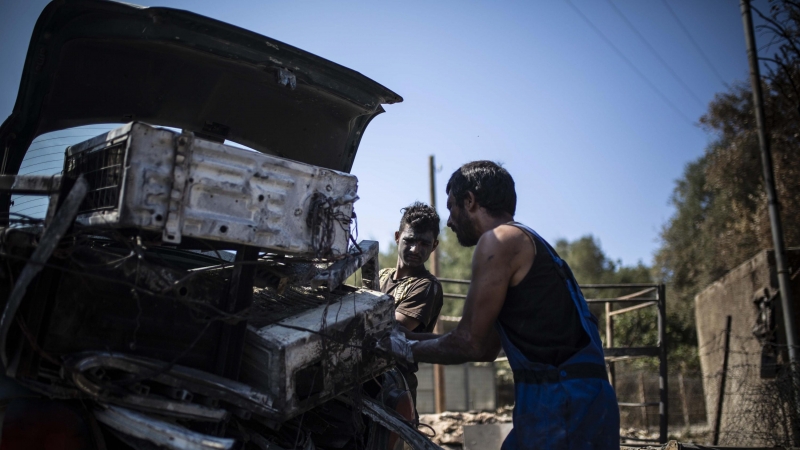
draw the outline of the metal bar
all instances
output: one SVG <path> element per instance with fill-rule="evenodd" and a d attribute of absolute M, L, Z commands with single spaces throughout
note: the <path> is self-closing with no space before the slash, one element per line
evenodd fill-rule
<path fill-rule="evenodd" d="M 611 362 L 616 362 L 629 360 L 641 358 L 646 357 L 653 357 L 650 355 L 626 355 L 628 356 L 612 357 L 607 356 L 606 355 L 605 360 Z"/>
<path fill-rule="evenodd" d="M 640 399 L 642 403 L 646 403 L 646 392 L 644 378 L 643 373 L 639 372 L 638 376 L 639 380 L 639 393 Z M 649 415 L 646 406 L 639 411 L 641 411 L 642 425 L 644 429 L 649 429 Z M 658 402 L 658 406 L 661 406 L 660 402 Z M 660 443 L 660 436 L 659 441 Z"/>
<path fill-rule="evenodd" d="M 470 285 L 472 281 L 468 280 L 455 279 L 445 278 L 438 278 L 439 281 L 443 283 L 449 283 L 466 285 Z"/>
<path fill-rule="evenodd" d="M 621 439 L 634 441 L 641 442 L 659 442 L 655 439 L 649 438 L 637 438 L 633 437 L 621 436 Z"/>
<path fill-rule="evenodd" d="M 617 347 L 613 348 L 607 348 L 603 349 L 606 357 L 635 356 L 649 356 L 654 357 L 659 356 L 660 351 L 660 347 Z"/>
<path fill-rule="evenodd" d="M 657 288 L 647 288 L 634 293 L 624 295 L 624 296 L 618 298 L 621 299 L 632 299 L 648 293 L 655 292 L 656 292 Z"/>
<path fill-rule="evenodd" d="M 655 406 L 659 406 L 661 402 L 649 402 L 637 403 L 619 402 L 618 405 L 624 407 L 642 407 Z"/>
<path fill-rule="evenodd" d="M 366 262 L 361 268 L 362 286 L 368 289 L 378 291 L 380 290 L 379 272 L 380 270 L 378 253 L 379 255 L 379 249 L 378 244 L 376 241 L 375 250 L 376 254 L 368 260 Z"/>
<path fill-rule="evenodd" d="M 447 298 L 466 299 L 467 296 L 464 294 L 459 294 L 443 293 L 443 297 Z"/>
<path fill-rule="evenodd" d="M 405 420 L 401 418 L 393 411 L 388 410 L 382 405 L 365 395 L 361 400 L 363 407 L 363 412 L 372 419 L 389 430 L 396 433 L 415 450 L 442 450 L 442 448 L 431 441 L 419 431 L 408 424 Z"/>
<path fill-rule="evenodd" d="M 721 425 L 722 411 L 723 413 L 724 394 L 726 382 L 729 356 L 730 334 L 731 332 L 732 316 L 728 315 L 726 321 L 725 336 L 724 345 L 723 364 L 718 395 L 713 432 L 713 445 L 718 445 Z"/>
<path fill-rule="evenodd" d="M 659 410 L 659 442 L 663 444 L 667 444 L 668 434 L 668 381 L 667 358 L 666 314 L 665 285 L 661 283 L 658 287 L 658 322 L 659 376 L 659 397 L 660 401 Z"/>
<path fill-rule="evenodd" d="M 8 359 L 6 354 L 8 331 L 30 283 L 42 269 L 50 257 L 63 236 L 71 225 L 88 190 L 88 182 L 80 175 L 70 190 L 63 203 L 58 210 L 50 227 L 45 230 L 39 244 L 20 274 L 9 296 L 0 321 L 0 358 L 4 367 L 8 369 Z"/>
<path fill-rule="evenodd" d="M 752 85 L 755 114 L 757 124 L 765 188 L 766 189 L 775 256 L 777 275 L 779 285 L 788 353 L 792 369 L 794 371 L 798 360 L 797 350 L 797 336 L 795 328 L 795 321 L 794 306 L 784 241 L 779 202 L 775 188 L 773 165 L 769 137 L 766 126 L 763 99 L 756 46 L 749 0 L 740 0 L 743 23 L 750 69 L 750 80 Z"/>
<path fill-rule="evenodd" d="M 444 366 L 436 364 L 433 366 L 434 382 L 434 392 L 435 412 L 440 413 L 444 412 L 446 408 L 445 403 L 445 381 Z M 430 198 L 430 206 L 436 211 L 435 167 L 435 159 L 434 155 L 429 155 L 429 176 Z M 438 248 L 431 256 L 431 265 L 432 273 L 435 277 L 439 275 L 439 271 Z M 434 329 L 434 333 L 439 334 L 444 334 L 442 322 L 437 319 Z M 454 294 L 444 294 L 443 296 L 451 298 Z"/>
<path fill-rule="evenodd" d="M 470 402 L 470 386 L 469 379 L 470 367 L 471 367 L 469 363 L 463 364 L 464 370 L 464 384 L 465 406 L 465 411 L 471 411 Z"/>
<path fill-rule="evenodd" d="M 14 194 L 29 195 L 47 195 L 58 191 L 61 183 L 61 175 L 0 175 L 0 192 L 10 192 Z"/>
<path fill-rule="evenodd" d="M 256 267 L 254 263 L 258 260 L 258 248 L 242 245 L 237 251 L 235 261 L 235 266 L 231 275 L 230 286 L 226 296 L 220 303 L 220 309 L 228 313 L 235 314 L 248 308 L 252 302 L 253 296 L 253 288 Z M 215 373 L 232 380 L 238 380 L 240 366 L 244 345 L 247 323 L 245 319 L 236 323 L 223 325 L 217 349 L 217 356 L 215 366 Z"/>
<path fill-rule="evenodd" d="M 608 289 L 631 288 L 656 288 L 660 285 L 656 284 L 584 284 L 578 286 L 582 289 Z"/>
<path fill-rule="evenodd" d="M 646 288 L 655 290 L 659 286 L 656 284 L 585 284 L 578 286 L 582 289 L 609 289 L 632 288 L 638 288 L 642 289 Z M 438 278 L 440 282 L 446 283 L 463 284 L 469 285 L 472 281 L 468 280 L 446 278 Z M 645 292 L 639 292 L 634 294 L 628 294 L 631 295 L 640 295 Z"/>
<path fill-rule="evenodd" d="M 611 316 L 613 316 L 629 312 L 651 306 L 658 305 L 658 302 L 654 301 L 653 302 L 649 302 L 617 310 L 610 312 Z M 611 305 L 608 302 L 607 305 Z"/>
<path fill-rule="evenodd" d="M 355 246 L 348 255 L 344 258 L 331 264 L 331 266 L 317 274 L 311 282 L 312 287 L 318 287 L 326 285 L 328 290 L 332 291 L 342 284 L 345 280 L 372 260 L 377 258 L 379 249 L 379 242 L 364 240 L 359 243 L 357 249 Z M 364 277 L 362 272 L 362 280 L 367 280 L 366 288 L 373 289 L 374 280 L 369 277 Z"/>
<path fill-rule="evenodd" d="M 658 301 L 658 299 L 649 297 L 647 298 L 628 299 L 622 298 L 605 298 L 607 299 L 599 298 L 592 298 L 586 299 L 587 303 L 637 303 L 649 301 Z"/>

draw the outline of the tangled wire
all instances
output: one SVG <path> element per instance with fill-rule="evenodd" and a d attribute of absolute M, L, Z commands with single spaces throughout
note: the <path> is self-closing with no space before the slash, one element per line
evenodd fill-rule
<path fill-rule="evenodd" d="M 337 228 L 349 234 L 350 224 L 353 217 L 348 216 L 340 211 L 339 207 L 356 201 L 358 197 L 353 195 L 336 198 L 329 197 L 322 193 L 316 192 L 311 197 L 306 223 L 311 233 L 311 245 L 316 258 L 326 259 L 334 256 L 332 248 Z"/>

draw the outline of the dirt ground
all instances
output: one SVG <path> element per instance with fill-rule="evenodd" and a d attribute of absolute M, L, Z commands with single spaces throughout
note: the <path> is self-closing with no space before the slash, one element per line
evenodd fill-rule
<path fill-rule="evenodd" d="M 447 412 L 440 414 L 420 414 L 420 430 L 428 436 L 434 435 L 430 439 L 447 450 L 454 450 L 463 448 L 463 425 L 469 425 L 503 423 L 511 423 L 513 407 L 505 407 L 493 412 Z M 706 426 L 693 428 L 670 430 L 670 439 L 676 439 L 683 442 L 707 443 L 710 439 L 710 429 Z M 629 437 L 641 439 L 658 439 L 658 431 L 633 428 L 624 428 L 620 430 L 623 437 Z M 637 441 L 626 441 L 632 444 Z M 622 449 L 628 448 L 622 444 Z M 657 446 L 653 448 L 661 448 Z"/>

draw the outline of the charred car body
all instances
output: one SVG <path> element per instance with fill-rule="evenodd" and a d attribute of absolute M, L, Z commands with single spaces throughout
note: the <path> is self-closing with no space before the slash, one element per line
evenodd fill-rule
<path fill-rule="evenodd" d="M 414 417 L 402 379 L 390 373 L 381 384 L 361 385 L 390 369 L 391 363 L 371 352 L 369 343 L 394 325 L 392 299 L 376 291 L 377 242 L 356 242 L 351 233 L 358 181 L 349 173 L 364 129 L 386 104 L 403 101 L 398 95 L 358 73 L 278 41 L 192 13 L 166 8 L 145 8 L 102 0 L 63 0 L 48 4 L 35 26 L 14 111 L 0 128 L 0 237 L 0 292 L 4 299 L 0 333 L 6 404 L 24 406 L 5 410 L 4 445 L 14 444 L 15 432 L 9 421 L 48 416 L 41 402 L 62 402 L 65 409 L 53 417 L 77 417 L 96 446 L 127 445 L 138 448 L 347 448 L 354 445 L 390 448 L 402 444 L 388 427 L 419 448 L 432 446 L 395 409 Z M 17 175 L 26 152 L 34 138 L 55 130 L 104 123 L 120 123 L 121 127 L 64 149 L 63 171 L 55 176 Z M 10 213 L 10 194 L 41 195 L 50 199 L 45 218 Z M 361 269 L 364 289 L 343 285 L 344 279 Z M 250 149 L 225 145 L 227 140 Z"/>

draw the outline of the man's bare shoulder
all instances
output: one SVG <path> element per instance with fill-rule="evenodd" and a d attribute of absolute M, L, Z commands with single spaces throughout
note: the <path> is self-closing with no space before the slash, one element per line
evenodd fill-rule
<path fill-rule="evenodd" d="M 482 243 L 484 248 L 503 248 L 514 249 L 515 247 L 530 241 L 525 232 L 519 228 L 511 225 L 503 224 L 485 232 L 481 237 L 478 243 L 479 247 Z"/>
<path fill-rule="evenodd" d="M 526 236 L 525 232 L 516 227 L 504 224 L 487 231 L 481 236 L 476 247 L 475 254 L 482 254 L 486 253 L 496 255 L 502 255 L 506 257 L 517 255 L 523 250 L 530 246 L 530 239 Z"/>

